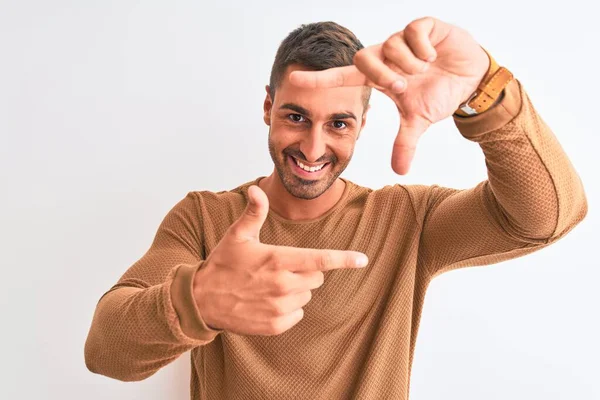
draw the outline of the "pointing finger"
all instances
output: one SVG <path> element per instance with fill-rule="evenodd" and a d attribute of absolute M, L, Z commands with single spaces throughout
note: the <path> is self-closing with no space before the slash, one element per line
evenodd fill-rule
<path fill-rule="evenodd" d="M 293 272 L 316 271 L 324 271 L 342 268 L 360 268 L 366 266 L 368 262 L 368 258 L 365 254 L 354 251 L 332 250 L 298 248 L 285 246 L 272 246 L 272 260 L 277 268 L 286 269 Z"/>

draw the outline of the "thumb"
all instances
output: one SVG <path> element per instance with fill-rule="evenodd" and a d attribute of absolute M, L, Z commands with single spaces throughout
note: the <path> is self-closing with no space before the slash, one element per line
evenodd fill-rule
<path fill-rule="evenodd" d="M 420 117 L 407 118 L 401 117 L 401 123 L 399 131 L 394 143 L 392 158 L 392 169 L 398 174 L 403 175 L 408 172 L 416 150 L 417 143 L 422 134 L 427 130 L 431 123 L 425 119 Z"/>
<path fill-rule="evenodd" d="M 260 230 L 268 214 L 269 208 L 268 198 L 262 189 L 255 185 L 253 185 L 248 188 L 248 203 L 246 208 L 240 217 L 231 227 L 232 234 L 239 239 L 246 240 L 258 240 L 259 236 Z"/>

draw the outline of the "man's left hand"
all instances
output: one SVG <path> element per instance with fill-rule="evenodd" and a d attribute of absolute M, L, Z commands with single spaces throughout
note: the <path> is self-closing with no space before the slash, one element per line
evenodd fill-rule
<path fill-rule="evenodd" d="M 431 124 L 435 123 L 453 114 L 462 102 L 466 101 L 476 89 L 486 74 L 489 67 L 489 58 L 483 49 L 465 30 L 431 17 L 425 17 L 411 22 L 401 31 L 394 34 L 383 43 L 365 48 L 357 52 L 353 60 L 354 65 L 329 69 L 322 71 L 293 71 L 290 76 L 290 83 L 303 87 L 319 88 L 368 85 L 380 90 L 394 101 L 399 111 L 401 122 L 399 131 L 394 144 L 392 159 L 392 169 L 399 174 L 406 174 L 410 167 L 418 140 Z"/>

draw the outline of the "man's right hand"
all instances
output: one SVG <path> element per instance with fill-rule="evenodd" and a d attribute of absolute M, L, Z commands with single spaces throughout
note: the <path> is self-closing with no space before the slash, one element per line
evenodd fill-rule
<path fill-rule="evenodd" d="M 249 203 L 241 217 L 232 224 L 196 274 L 194 281 L 194 296 L 203 320 L 212 328 L 226 330 L 233 333 L 245 335 L 275 335 L 283 333 L 303 319 L 303 308 L 311 299 L 311 290 L 320 287 L 324 281 L 323 271 L 342 268 L 357 268 L 366 266 L 368 259 L 363 253 L 351 251 L 312 249 L 267 245 L 259 242 L 259 233 L 269 211 L 268 196 L 257 186 L 253 185 L 248 190 Z"/>

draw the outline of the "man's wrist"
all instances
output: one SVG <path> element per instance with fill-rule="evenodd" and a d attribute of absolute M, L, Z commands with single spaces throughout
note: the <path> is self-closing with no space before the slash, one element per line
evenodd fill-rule
<path fill-rule="evenodd" d="M 486 114 L 489 111 L 493 109 L 499 104 L 500 104 L 502 100 L 505 96 L 505 92 L 503 89 L 502 91 L 498 97 L 492 105 L 486 110 L 482 112 L 476 114 L 468 115 L 460 115 L 456 113 L 454 115 L 455 117 L 462 118 L 466 118 L 466 119 L 474 117 L 478 115 Z"/>
<path fill-rule="evenodd" d="M 500 67 L 491 55 L 484 49 L 483 49 L 488 56 L 490 63 L 488 71 L 475 92 L 463 103 L 459 107 L 454 113 L 454 117 L 461 117 L 466 118 L 482 114 L 497 105 L 501 100 L 506 86 L 513 78 L 512 73 L 504 67 Z"/>

